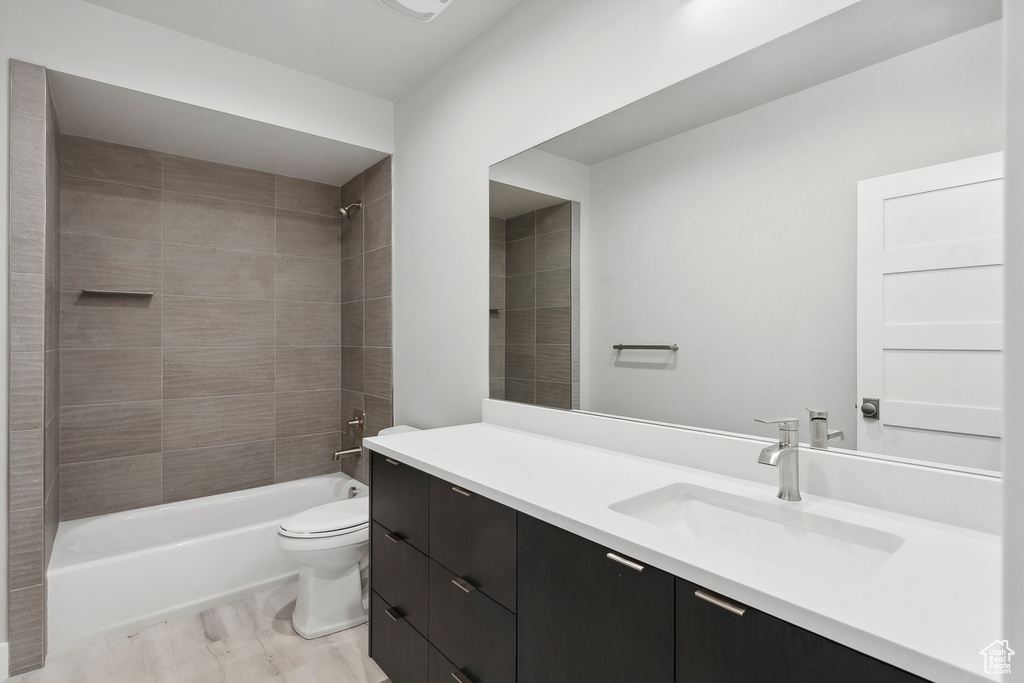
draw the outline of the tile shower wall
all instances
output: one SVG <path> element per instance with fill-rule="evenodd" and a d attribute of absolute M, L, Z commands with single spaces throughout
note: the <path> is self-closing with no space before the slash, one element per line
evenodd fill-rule
<path fill-rule="evenodd" d="M 578 317 L 578 263 L 574 264 L 574 253 L 578 253 L 578 203 L 566 202 L 507 219 L 504 223 L 504 361 L 504 399 L 564 409 L 579 407 L 579 381 L 578 322 L 574 324 L 574 317 Z M 492 269 L 496 261 L 492 249 Z"/>
<path fill-rule="evenodd" d="M 490 221 L 490 246 L 489 321 L 489 397 L 493 399 L 505 399 L 505 336 L 506 332 L 505 287 L 505 220 L 491 216 Z"/>
<path fill-rule="evenodd" d="M 342 271 L 341 294 L 341 413 L 345 420 L 352 419 L 355 410 L 366 411 L 366 435 L 376 435 L 381 429 L 393 425 L 392 340 L 392 222 L 391 167 L 390 158 L 371 167 L 341 187 L 341 203 L 345 205 L 361 201 L 363 209 L 343 222 L 341 245 Z M 367 457 L 350 457 L 342 461 L 342 471 L 365 483 L 369 483 L 369 463 Z M 348 448 L 359 446 L 359 440 L 352 436 L 343 436 L 343 447 Z"/>
<path fill-rule="evenodd" d="M 345 388 L 357 359 L 361 376 L 368 355 L 374 364 L 374 387 L 387 401 L 361 401 L 373 414 L 370 430 L 390 423 L 390 248 L 363 259 L 362 223 L 355 241 L 353 220 L 342 220 L 334 207 L 343 199 L 340 187 L 65 135 L 62 159 L 62 214 L 60 515 L 69 519 L 258 486 L 340 470 L 344 463 L 332 461 L 332 452 L 352 442 L 343 433 L 352 403 Z M 365 306 L 374 350 L 363 348 L 361 308 L 357 340 L 345 324 L 352 300 L 363 304 L 363 277 L 374 293 L 387 291 L 387 308 Z M 386 217 L 374 210 L 376 238 L 390 243 L 390 158 L 357 177 L 373 175 L 376 202 L 387 205 Z M 89 294 L 86 289 L 140 294 Z"/>
<path fill-rule="evenodd" d="M 43 67 L 12 60 L 10 155 L 10 325 L 9 542 L 8 564 L 10 669 L 12 675 L 42 667 L 45 650 L 45 572 L 57 527 L 59 483 L 58 444 L 60 418 L 58 322 L 57 296 L 61 279 L 59 265 L 60 131 Z"/>

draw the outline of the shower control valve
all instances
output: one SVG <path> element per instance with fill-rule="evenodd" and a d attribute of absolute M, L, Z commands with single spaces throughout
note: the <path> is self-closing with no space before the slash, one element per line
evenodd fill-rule
<path fill-rule="evenodd" d="M 365 432 L 365 412 L 356 408 L 353 413 L 353 418 L 347 422 L 347 435 L 362 438 Z"/>

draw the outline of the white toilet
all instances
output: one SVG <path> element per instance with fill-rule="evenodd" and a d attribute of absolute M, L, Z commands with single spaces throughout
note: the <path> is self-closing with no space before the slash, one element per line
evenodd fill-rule
<path fill-rule="evenodd" d="M 362 624 L 368 619 L 361 584 L 361 571 L 368 566 L 369 546 L 369 497 L 365 495 L 333 502 L 306 510 L 284 520 L 278 529 L 277 546 L 291 559 L 300 566 L 298 594 L 292 618 L 293 629 L 302 637 L 312 639 Z"/>

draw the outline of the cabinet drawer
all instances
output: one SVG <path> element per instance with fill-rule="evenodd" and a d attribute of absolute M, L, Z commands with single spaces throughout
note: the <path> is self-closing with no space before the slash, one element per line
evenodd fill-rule
<path fill-rule="evenodd" d="M 481 683 L 514 683 L 516 662 L 516 616 L 478 590 L 466 590 L 458 585 L 460 578 L 431 560 L 429 571 L 429 640 L 439 651 L 473 681 Z"/>
<path fill-rule="evenodd" d="M 371 461 L 371 518 L 393 533 L 397 534 L 423 553 L 428 553 L 428 516 L 429 476 L 425 473 L 373 451 Z"/>
<path fill-rule="evenodd" d="M 392 683 L 424 683 L 427 679 L 427 640 L 404 619 L 394 617 L 388 614 L 389 605 L 376 593 L 371 592 L 370 650 L 372 657 L 388 677 Z"/>
<path fill-rule="evenodd" d="M 516 558 L 517 528 L 516 513 L 513 509 L 435 477 L 430 477 L 429 525 L 431 558 L 471 584 L 512 612 L 516 612 Z"/>
<path fill-rule="evenodd" d="M 524 514 L 519 514 L 518 683 L 547 683 L 551 681 L 642 681 L 646 683 L 671 683 L 674 679 L 674 577 L 663 571 L 634 561 L 598 544 Z M 717 679 L 707 678 L 697 683 L 714 683 Z"/>
<path fill-rule="evenodd" d="M 772 616 L 716 595 L 678 577 L 676 583 L 676 683 L 703 682 L 730 683 L 808 681 L 828 681 L 832 683 L 926 683 L 924 679 Z"/>
<path fill-rule="evenodd" d="M 431 645 L 428 652 L 428 679 L 427 683 L 484 683 L 478 679 L 467 674 L 454 665 L 435 648 Z"/>
<path fill-rule="evenodd" d="M 393 533 L 375 522 L 372 525 L 371 541 L 372 557 L 370 565 L 372 589 L 422 634 L 427 634 L 427 594 L 428 562 L 427 557 Z"/>

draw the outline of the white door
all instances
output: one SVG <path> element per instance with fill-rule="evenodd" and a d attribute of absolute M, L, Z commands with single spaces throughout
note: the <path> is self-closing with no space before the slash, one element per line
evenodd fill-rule
<path fill-rule="evenodd" d="M 858 399 L 879 398 L 878 419 L 858 416 L 858 450 L 918 460 L 998 471 L 1002 424 L 1003 214 L 1003 155 L 996 153 L 858 182 L 858 275 L 857 374 Z"/>

